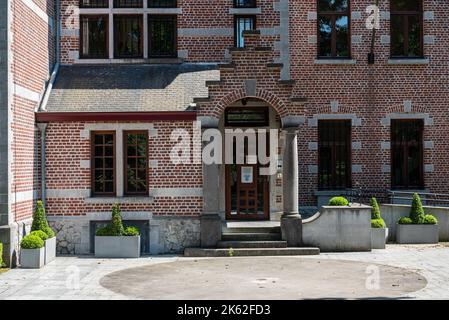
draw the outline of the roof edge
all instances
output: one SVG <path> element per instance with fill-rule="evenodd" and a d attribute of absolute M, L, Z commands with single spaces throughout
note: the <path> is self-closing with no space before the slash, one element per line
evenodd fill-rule
<path fill-rule="evenodd" d="M 35 112 L 36 123 L 55 122 L 63 122 L 86 121 L 164 121 L 192 121 L 197 119 L 197 113 L 190 111 L 169 111 L 165 112 Z"/>

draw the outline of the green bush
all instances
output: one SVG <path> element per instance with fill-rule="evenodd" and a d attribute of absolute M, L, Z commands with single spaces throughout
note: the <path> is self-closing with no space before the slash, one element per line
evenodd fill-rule
<path fill-rule="evenodd" d="M 383 219 L 371 219 L 371 227 L 374 228 L 386 228 L 386 225 Z"/>
<path fill-rule="evenodd" d="M 3 258 L 3 245 L 4 244 L 0 243 L 0 268 L 4 267 Z"/>
<path fill-rule="evenodd" d="M 112 211 L 112 221 L 105 226 L 101 227 L 96 230 L 96 236 L 137 236 L 141 234 L 138 229 L 134 227 L 127 227 L 126 230 L 123 224 L 121 214 L 120 206 L 118 204 L 114 204 Z"/>
<path fill-rule="evenodd" d="M 434 225 L 438 223 L 438 221 L 436 217 L 432 215 L 428 214 L 429 215 L 425 215 L 423 224 L 432 224 Z"/>
<path fill-rule="evenodd" d="M 33 214 L 33 220 L 32 224 L 31 231 L 36 231 L 40 230 L 46 233 L 48 237 L 49 238 L 53 238 L 55 235 L 54 231 L 49 227 L 48 222 L 46 216 L 45 209 L 43 205 L 43 202 L 39 200 L 40 201 L 37 201 L 35 212 Z"/>
<path fill-rule="evenodd" d="M 349 201 L 345 198 L 340 196 L 341 197 L 335 197 L 331 198 L 329 202 L 329 206 L 347 206 L 349 205 Z"/>
<path fill-rule="evenodd" d="M 49 238 L 47 234 L 44 231 L 40 230 L 35 230 L 37 231 L 33 231 L 29 234 L 32 235 L 34 235 L 39 237 L 40 238 L 45 241 L 46 240 Z"/>
<path fill-rule="evenodd" d="M 416 224 L 423 224 L 425 215 L 424 210 L 419 196 L 416 192 L 413 196 L 413 197 L 410 214 L 409 216 L 413 223 Z"/>
<path fill-rule="evenodd" d="M 126 236 L 138 236 L 140 235 L 140 231 L 135 227 L 130 226 L 125 228 L 124 233 L 123 235 Z"/>
<path fill-rule="evenodd" d="M 402 217 L 398 220 L 398 224 L 406 225 L 407 224 L 413 224 L 412 220 L 408 217 Z"/>
<path fill-rule="evenodd" d="M 30 234 L 30 235 L 25 236 L 22 240 L 20 244 L 22 249 L 36 249 L 44 247 L 44 242 L 39 236 Z"/>
<path fill-rule="evenodd" d="M 372 197 L 370 202 L 371 208 L 371 219 L 382 219 L 379 206 L 376 198 L 374 197 Z"/>

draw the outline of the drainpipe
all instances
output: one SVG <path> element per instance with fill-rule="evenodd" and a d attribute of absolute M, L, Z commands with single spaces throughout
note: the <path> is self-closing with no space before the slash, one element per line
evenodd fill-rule
<path fill-rule="evenodd" d="M 49 123 L 38 123 L 37 125 L 40 131 L 41 135 L 41 199 L 43 203 L 43 204 L 45 208 L 46 200 L 46 131 L 48 124 Z"/>

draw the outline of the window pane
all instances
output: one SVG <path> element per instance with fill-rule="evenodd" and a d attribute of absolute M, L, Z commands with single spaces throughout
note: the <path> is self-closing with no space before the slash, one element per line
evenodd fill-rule
<path fill-rule="evenodd" d="M 92 165 L 92 193 L 95 195 L 114 195 L 115 175 L 115 160 L 113 151 L 114 149 L 114 135 L 110 133 L 93 133 L 92 138 Z"/>
<path fill-rule="evenodd" d="M 142 8 L 143 6 L 143 0 L 114 0 L 114 7 L 117 8 Z"/>
<path fill-rule="evenodd" d="M 348 10 L 348 0 L 319 0 L 318 3 L 318 11 L 321 12 L 325 11 L 330 12 L 334 12 L 339 11 L 339 12 Z"/>
<path fill-rule="evenodd" d="M 412 188 L 417 187 L 419 188 L 424 186 L 423 179 L 423 154 L 422 137 L 424 125 L 422 120 L 409 120 L 405 121 L 397 120 L 393 120 L 391 129 L 392 151 L 392 187 L 399 188 Z"/>
<path fill-rule="evenodd" d="M 177 57 L 176 47 L 177 49 L 177 21 L 176 16 L 159 16 L 149 15 L 149 53 L 151 57 Z"/>
<path fill-rule="evenodd" d="M 419 11 L 421 8 L 421 0 L 391 0 L 391 10 L 394 11 Z"/>
<path fill-rule="evenodd" d="M 330 17 L 331 16 L 319 16 L 319 40 L 320 38 L 319 47 L 319 56 L 331 56 L 332 54 L 331 42 L 332 38 L 332 23 Z"/>
<path fill-rule="evenodd" d="M 396 15 L 392 15 L 391 18 L 391 52 L 393 56 L 403 56 L 404 54 L 404 37 L 403 28 L 405 16 Z"/>
<path fill-rule="evenodd" d="M 125 192 L 128 194 L 146 194 L 148 191 L 148 186 L 147 182 L 148 178 L 148 132 L 126 132 L 124 137 L 126 154 L 125 162 L 126 168 L 126 173 Z M 127 152 L 132 150 L 132 153 Z"/>
<path fill-rule="evenodd" d="M 256 7 L 256 0 L 234 0 L 234 7 Z"/>
<path fill-rule="evenodd" d="M 225 112 L 225 126 L 268 126 L 269 122 L 268 108 L 227 108 Z"/>
<path fill-rule="evenodd" d="M 142 58 L 142 26 L 143 16 L 138 16 L 114 15 L 114 24 L 115 50 L 114 54 L 116 58 Z"/>
<path fill-rule="evenodd" d="M 348 25 L 349 25 L 347 16 L 341 16 L 336 19 L 335 27 L 336 29 L 336 56 L 343 57 L 349 57 L 349 34 Z"/>
<path fill-rule="evenodd" d="M 319 189 L 340 189 L 349 188 L 351 183 L 351 164 L 350 160 L 351 146 L 351 121 L 320 121 L 318 130 L 319 132 Z"/>
<path fill-rule="evenodd" d="M 177 7 L 177 1 L 175 0 L 148 0 L 148 7 L 168 7 L 173 8 Z"/>
<path fill-rule="evenodd" d="M 81 0 L 80 3 L 80 7 L 83 8 L 107 8 L 109 4 L 109 0 Z"/>
<path fill-rule="evenodd" d="M 255 17 L 236 17 L 235 20 L 235 43 L 236 47 L 240 48 L 244 47 L 244 44 L 243 31 L 248 30 L 254 30 L 255 28 Z"/>
<path fill-rule="evenodd" d="M 108 25 L 106 16 L 80 16 L 81 24 L 81 57 L 96 58 L 108 58 L 107 37 L 107 33 Z"/>
<path fill-rule="evenodd" d="M 410 15 L 412 16 L 408 16 L 408 48 L 407 56 L 418 56 L 422 55 L 421 52 L 421 30 L 419 18 L 418 16 L 414 16 Z"/>

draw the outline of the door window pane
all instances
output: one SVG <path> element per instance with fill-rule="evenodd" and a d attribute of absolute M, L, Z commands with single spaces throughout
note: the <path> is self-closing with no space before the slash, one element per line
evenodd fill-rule
<path fill-rule="evenodd" d="M 125 193 L 129 195 L 143 195 L 148 193 L 148 132 L 144 131 L 134 132 L 124 132 L 125 168 Z"/>
<path fill-rule="evenodd" d="M 92 173 L 91 177 L 92 181 L 92 191 L 93 195 L 111 196 L 115 195 L 115 132 L 93 132 L 91 141 L 92 145 L 91 163 Z"/>

